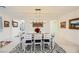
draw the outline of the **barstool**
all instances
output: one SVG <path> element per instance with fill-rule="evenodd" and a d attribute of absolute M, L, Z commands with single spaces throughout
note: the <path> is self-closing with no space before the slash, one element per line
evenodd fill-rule
<path fill-rule="evenodd" d="M 32 48 L 33 44 L 32 35 L 31 33 L 27 33 L 24 38 L 23 42 L 23 46 L 24 52 L 28 52 L 26 53 L 31 52 L 32 52 Z"/>
<path fill-rule="evenodd" d="M 42 52 L 42 34 L 38 33 L 35 33 L 34 36 L 34 52 Z"/>
<path fill-rule="evenodd" d="M 48 33 L 44 33 L 43 36 L 43 52 L 51 52 L 52 43 L 51 34 Z"/>

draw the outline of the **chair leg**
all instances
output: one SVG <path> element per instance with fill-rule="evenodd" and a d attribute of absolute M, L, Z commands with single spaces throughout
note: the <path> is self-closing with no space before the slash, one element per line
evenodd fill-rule
<path fill-rule="evenodd" d="M 32 46 L 34 45 L 31 45 L 31 53 L 33 52 L 32 49 L 33 50 Z"/>
<path fill-rule="evenodd" d="M 35 43 L 34 45 L 34 53 L 35 51 Z"/>
<path fill-rule="evenodd" d="M 46 52 L 50 52 L 51 50 L 51 45 L 49 44 L 44 44 L 43 47 L 43 51 Z"/>
<path fill-rule="evenodd" d="M 42 51 L 42 43 L 41 45 L 41 53 Z"/>

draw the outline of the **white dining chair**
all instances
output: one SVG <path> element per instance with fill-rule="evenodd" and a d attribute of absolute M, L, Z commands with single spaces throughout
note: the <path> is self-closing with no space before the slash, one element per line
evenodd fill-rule
<path fill-rule="evenodd" d="M 23 46 L 22 44 L 24 51 L 24 52 L 28 52 L 26 53 L 31 52 L 32 52 L 33 41 L 32 38 L 32 33 L 26 33 L 24 37 L 24 40 L 21 42 L 23 42 Z"/>
<path fill-rule="evenodd" d="M 43 36 L 43 52 L 51 52 L 52 46 L 52 37 L 50 33 L 44 33 Z"/>
<path fill-rule="evenodd" d="M 42 34 L 40 33 L 35 33 L 34 36 L 34 52 L 42 52 Z"/>

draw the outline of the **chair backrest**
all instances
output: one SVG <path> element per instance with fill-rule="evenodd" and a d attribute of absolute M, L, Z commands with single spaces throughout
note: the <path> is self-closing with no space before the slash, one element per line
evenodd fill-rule
<path fill-rule="evenodd" d="M 43 39 L 51 39 L 51 37 L 52 37 L 50 33 L 44 33 L 43 35 Z"/>
<path fill-rule="evenodd" d="M 25 40 L 32 40 L 32 33 L 26 33 L 24 37 Z"/>
<path fill-rule="evenodd" d="M 31 40 L 32 42 L 32 33 L 27 33 L 24 35 L 24 39 L 22 40 L 23 44 L 32 43 Z"/>
<path fill-rule="evenodd" d="M 38 33 L 34 33 L 34 39 L 42 39 L 42 34 Z"/>

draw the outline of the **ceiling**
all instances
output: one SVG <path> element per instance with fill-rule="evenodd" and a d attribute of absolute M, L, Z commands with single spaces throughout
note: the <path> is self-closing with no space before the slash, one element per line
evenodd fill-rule
<path fill-rule="evenodd" d="M 51 18 L 55 18 L 55 17 L 63 15 L 76 10 L 79 9 L 79 7 L 77 6 L 6 6 L 6 8 L 2 8 L 1 6 L 0 11 L 0 13 L 8 15 L 12 17 L 28 17 L 32 18 L 36 16 L 36 11 L 35 10 L 36 8 L 40 8 L 41 9 L 40 13 L 42 14 L 40 15 L 46 17 Z"/>

